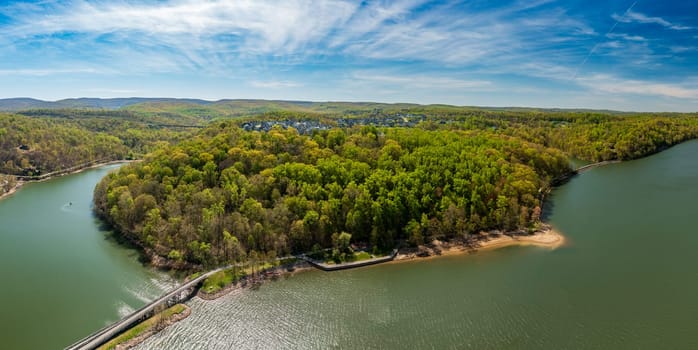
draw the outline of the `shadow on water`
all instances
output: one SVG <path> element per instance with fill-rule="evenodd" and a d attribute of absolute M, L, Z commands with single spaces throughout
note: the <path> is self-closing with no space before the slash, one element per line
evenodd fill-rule
<path fill-rule="evenodd" d="M 551 192 L 545 199 L 542 206 L 540 219 L 544 222 L 549 222 L 549 220 L 553 212 L 555 205 L 553 200 L 554 196 L 555 195 Z M 556 187 L 552 190 L 554 191 L 557 187 Z"/>
<path fill-rule="evenodd" d="M 100 232 L 102 232 L 104 240 L 116 245 L 132 250 L 134 256 L 136 255 L 138 262 L 145 267 L 150 267 L 150 261 L 146 255 L 142 252 L 142 247 L 122 235 L 117 233 L 112 225 L 101 219 L 93 213 L 93 219 L 97 226 Z"/>
<path fill-rule="evenodd" d="M 101 219 L 95 214 L 93 212 L 93 219 L 99 230 L 103 235 L 103 239 L 111 244 L 130 250 L 129 255 L 135 257 L 141 266 L 148 269 L 153 269 L 159 272 L 164 273 L 175 279 L 183 279 L 189 275 L 191 271 L 169 269 L 152 265 L 150 260 L 143 250 L 141 246 L 135 243 L 131 240 L 115 231 L 114 227 L 107 222 Z"/>

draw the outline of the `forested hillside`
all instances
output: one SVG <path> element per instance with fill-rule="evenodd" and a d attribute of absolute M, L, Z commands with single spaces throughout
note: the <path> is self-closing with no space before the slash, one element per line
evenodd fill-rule
<path fill-rule="evenodd" d="M 351 234 L 351 242 L 363 242 L 379 250 L 393 247 L 400 240 L 412 245 L 435 239 L 462 238 L 485 229 L 526 230 L 538 224 L 542 202 L 553 178 L 570 172 L 568 155 L 589 160 L 629 159 L 647 155 L 697 135 L 695 116 L 626 115 L 583 112 L 499 111 L 438 106 L 402 107 L 395 110 L 366 109 L 363 105 L 357 113 L 336 115 L 318 112 L 276 111 L 227 122 L 215 122 L 192 140 L 159 149 L 141 163 L 129 165 L 105 178 L 95 190 L 95 211 L 122 233 L 154 254 L 182 263 L 213 265 L 246 259 L 251 254 L 273 256 L 336 246 L 341 233 Z M 413 127 L 387 127 L 408 116 L 420 121 Z M 349 127 L 339 129 L 338 118 L 350 118 Z M 303 135 L 292 125 L 313 125 Z M 255 125 L 261 131 L 243 131 L 240 125 Z"/>
<path fill-rule="evenodd" d="M 482 131 L 430 131 L 419 129 L 379 129 L 368 127 L 320 132 L 311 137 L 278 127 L 268 133 L 245 133 L 230 122 L 210 127 L 194 140 L 160 150 L 148 156 L 145 162 L 128 166 L 104 179 L 95 192 L 96 211 L 123 233 L 169 258 L 210 265 L 238 259 L 253 251 L 268 254 L 283 254 L 310 250 L 314 245 L 329 247 L 342 231 L 351 234 L 353 241 L 369 243 L 379 248 L 390 248 L 401 238 L 418 245 L 426 239 L 455 237 L 490 228 L 514 229 L 531 227 L 539 220 L 541 195 L 552 178 L 568 171 L 567 160 L 561 152 L 509 137 Z"/>
<path fill-rule="evenodd" d="M 20 115 L 0 114 L 0 173 L 29 176 L 35 176 L 77 166 L 90 162 L 137 158 L 152 150 L 160 143 L 174 142 L 184 139 L 193 132 L 180 129 L 153 128 L 142 122 L 113 116 L 101 117 L 85 114 L 76 110 L 70 117 L 31 117 Z"/>
<path fill-rule="evenodd" d="M 606 113 L 588 111 L 573 112 L 546 111 L 530 109 L 512 110 L 470 109 L 448 106 L 423 106 L 409 109 L 409 113 L 427 115 L 427 122 L 421 126 L 429 129 L 442 128 L 473 130 L 489 130 L 495 133 L 519 137 L 531 142 L 558 149 L 571 156 L 593 162 L 609 160 L 626 160 L 638 158 L 664 149 L 677 143 L 698 137 L 698 115 L 694 114 Z"/>
<path fill-rule="evenodd" d="M 271 256 L 336 246 L 339 235 L 382 251 L 398 243 L 417 244 L 437 238 L 461 238 L 487 229 L 526 230 L 537 226 L 543 198 L 554 178 L 570 173 L 569 156 L 593 161 L 637 159 L 698 135 L 698 117 L 687 114 L 641 114 L 588 111 L 551 111 L 531 109 L 494 109 L 442 106 L 395 105 L 368 103 L 323 103 L 239 100 L 199 103 L 183 100 L 174 102 L 151 101 L 117 110 L 73 109 L 40 109 L 20 111 L 20 115 L 0 115 L 0 173 L 19 175 L 40 175 L 90 162 L 145 157 L 144 162 L 127 166 L 104 179 L 95 191 L 95 210 L 119 232 L 153 253 L 182 265 L 194 264 L 213 265 L 244 259 L 250 254 Z M 12 188 L 12 183 L 5 178 L 3 188 Z"/>

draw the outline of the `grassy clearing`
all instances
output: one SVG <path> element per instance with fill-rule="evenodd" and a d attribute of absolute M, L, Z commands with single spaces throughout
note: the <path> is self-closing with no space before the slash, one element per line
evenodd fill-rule
<path fill-rule="evenodd" d="M 233 269 L 227 269 L 216 273 L 208 277 L 203 283 L 201 289 L 204 293 L 212 294 L 217 292 L 232 284 L 237 282 L 244 277 L 253 274 L 253 272 L 260 273 L 273 268 L 279 266 L 279 262 L 270 263 L 268 262 L 256 266 L 253 271 L 252 267 L 239 268 L 234 273 Z M 291 260 L 295 261 L 296 259 Z"/>
<path fill-rule="evenodd" d="M 362 251 L 361 252 L 355 253 L 354 254 L 354 261 L 358 261 L 367 260 L 371 259 L 372 257 L 368 252 Z"/>
<path fill-rule="evenodd" d="M 206 293 L 215 293 L 236 281 L 241 277 L 239 272 L 236 274 L 239 276 L 235 276 L 235 273 L 231 270 L 224 270 L 216 273 L 208 277 L 203 283 L 201 289 Z"/>
<path fill-rule="evenodd" d="M 126 342 L 140 335 L 154 327 L 158 322 L 162 318 L 168 319 L 174 315 L 181 313 L 186 310 L 186 306 L 183 304 L 177 304 L 142 322 L 133 327 L 99 347 L 98 350 L 109 350 L 113 349 L 118 345 Z"/>
<path fill-rule="evenodd" d="M 330 252 L 326 252 L 323 257 L 324 263 L 329 265 L 353 262 L 372 259 L 373 257 L 371 254 L 365 251 L 361 251 L 348 253 L 338 253 L 335 251 Z"/>

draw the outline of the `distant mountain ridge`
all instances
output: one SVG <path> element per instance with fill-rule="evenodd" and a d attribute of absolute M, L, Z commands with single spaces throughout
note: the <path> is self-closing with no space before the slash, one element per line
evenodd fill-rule
<path fill-rule="evenodd" d="M 635 113 L 629 112 L 580 108 L 551 108 L 517 107 L 457 106 L 441 104 L 424 105 L 411 103 L 349 102 L 335 101 L 320 102 L 289 100 L 239 99 L 223 99 L 214 101 L 186 98 L 153 98 L 132 97 L 128 98 L 72 98 L 53 101 L 47 101 L 31 98 L 10 98 L 0 99 L 0 111 L 13 112 L 40 109 L 98 109 L 113 110 L 126 109 L 134 112 L 191 114 L 195 115 L 210 114 L 217 116 L 224 116 L 255 115 L 269 112 L 284 111 L 326 113 L 344 113 L 348 111 L 368 111 L 380 109 L 405 109 L 425 107 L 502 111 L 576 112 L 607 113 L 612 114 Z"/>
<path fill-rule="evenodd" d="M 184 103 L 202 105 L 206 105 L 214 102 L 197 99 L 158 98 L 142 98 L 134 97 L 132 98 L 74 98 L 55 101 L 47 101 L 30 98 L 14 98 L 0 99 L 0 110 L 7 111 L 15 111 L 31 109 L 51 109 L 74 108 L 115 109 L 117 109 L 132 105 L 149 102 L 158 103 Z"/>

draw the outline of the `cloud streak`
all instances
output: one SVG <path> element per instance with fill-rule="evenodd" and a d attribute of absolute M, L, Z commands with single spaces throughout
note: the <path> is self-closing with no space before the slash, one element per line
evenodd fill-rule
<path fill-rule="evenodd" d="M 601 74 L 579 79 L 579 83 L 595 91 L 603 93 L 622 94 L 633 94 L 649 96 L 659 96 L 680 99 L 685 99 L 698 100 L 698 86 L 683 86 L 676 84 L 658 83 L 649 81 L 626 79 L 622 79 L 611 75 Z"/>
<path fill-rule="evenodd" d="M 175 60 L 179 66 L 212 67 L 229 66 L 234 59 L 253 59 L 259 56 L 300 56 L 303 61 L 318 56 L 346 55 L 368 59 L 429 61 L 458 65 L 475 62 L 485 57 L 489 59 L 520 54 L 522 46 L 531 46 L 527 51 L 546 48 L 550 43 L 574 39 L 594 32 L 587 25 L 566 15 L 562 9 L 541 11 L 534 16 L 518 17 L 520 11 L 534 11 L 550 2 L 522 3 L 488 12 L 475 11 L 459 3 L 433 6 L 417 14 L 413 11 L 430 2 L 422 0 L 400 0 L 387 3 L 374 1 L 362 5 L 354 1 L 332 0 L 327 1 L 291 0 L 282 2 L 258 0 L 226 1 L 188 1 L 136 4 L 124 1 L 106 2 L 73 1 L 64 4 L 54 3 L 43 6 L 14 5 L 0 10 L 15 23 L 0 29 L 2 36 L 16 43 L 41 40 L 58 41 L 66 37 L 82 39 L 79 45 L 111 48 L 118 45 L 124 51 L 157 51 L 180 56 Z"/>
<path fill-rule="evenodd" d="M 304 85 L 296 82 L 288 81 L 253 81 L 249 84 L 256 88 L 274 89 L 285 88 L 300 87 Z"/>
<path fill-rule="evenodd" d="M 458 90 L 468 89 L 480 91 L 491 89 L 493 85 L 492 82 L 484 80 L 471 80 L 459 79 L 435 75 L 428 75 L 424 74 L 414 75 L 408 75 L 404 74 L 396 75 L 378 71 L 360 71 L 352 73 L 352 80 L 357 81 L 376 83 L 389 85 L 395 87 L 406 87 L 411 89 L 415 88 L 420 89 L 460 89 Z"/>
<path fill-rule="evenodd" d="M 632 23 L 653 24 L 657 24 L 670 29 L 677 30 L 688 30 L 693 28 L 691 27 L 673 23 L 663 19 L 665 18 L 648 16 L 642 13 L 633 11 L 628 11 L 626 14 L 621 16 L 614 14 L 613 17 L 616 21 L 624 23 Z"/>
<path fill-rule="evenodd" d="M 0 76 L 33 76 L 37 77 L 57 75 L 91 74 L 109 74 L 109 71 L 95 69 L 89 68 L 70 68 L 62 69 L 0 69 Z"/>
<path fill-rule="evenodd" d="M 280 97 L 292 92 L 297 99 L 304 92 L 328 97 L 333 90 L 341 101 L 345 92 L 359 88 L 368 95 L 419 98 L 430 94 L 430 102 L 448 94 L 453 102 L 465 94 L 496 93 L 507 99 L 507 92 L 571 90 L 577 92 L 694 100 L 695 85 L 671 82 L 695 78 L 698 69 L 694 28 L 698 26 L 692 18 L 653 15 L 651 11 L 631 5 L 623 15 L 610 15 L 619 8 L 600 1 L 576 9 L 573 4 L 551 0 L 506 0 L 502 2 L 409 0 L 283 0 L 175 0 L 153 1 L 125 0 L 62 0 L 29 3 L 22 2 L 0 5 L 0 78 L 17 79 L 37 77 L 62 79 L 68 76 L 90 76 L 99 81 L 106 74 L 123 82 L 122 86 L 141 86 L 129 82 L 149 79 L 166 81 L 163 91 L 173 91 L 178 84 L 188 87 L 184 94 L 195 91 L 195 85 L 246 92 L 242 87 Z M 117 93 L 121 88 L 108 88 L 100 81 L 96 88 L 85 87 L 78 91 Z M 609 14 L 598 20 L 598 12 Z"/>

